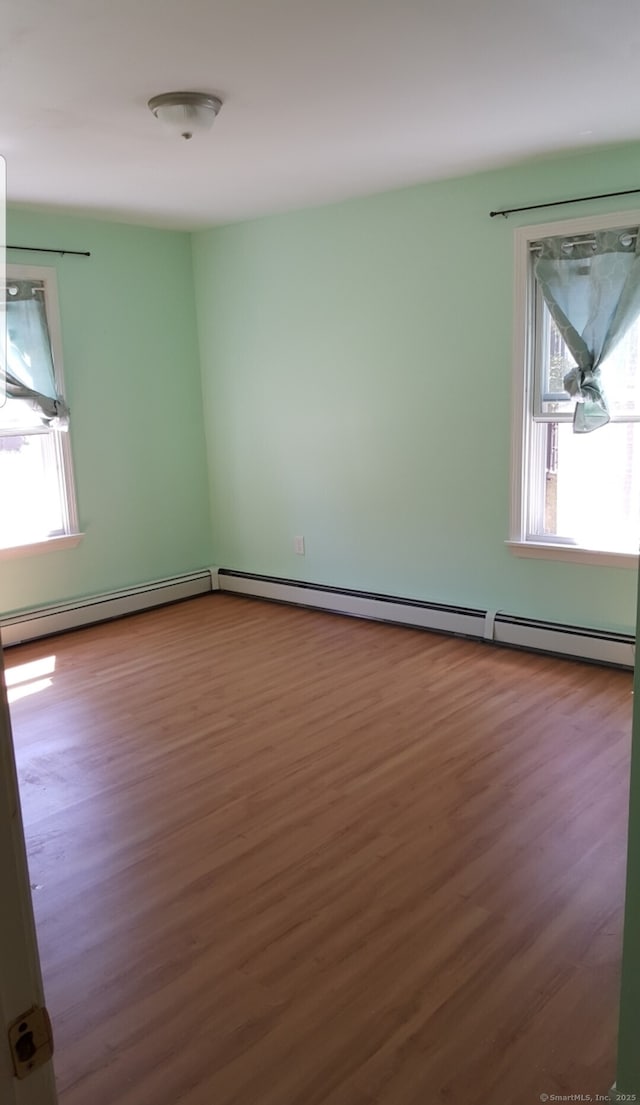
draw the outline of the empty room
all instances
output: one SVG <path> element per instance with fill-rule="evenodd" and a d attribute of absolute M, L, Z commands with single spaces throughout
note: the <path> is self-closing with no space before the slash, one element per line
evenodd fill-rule
<path fill-rule="evenodd" d="M 0 129 L 7 198 L 0 420 L 0 627 L 4 666 L 0 790 L 0 1100 L 8 1105 L 520 1105 L 544 1101 L 640 1100 L 640 760 L 632 753 L 640 492 L 640 130 L 636 65 L 640 28 L 631 0 L 603 4 L 388 0 L 217 0 L 24 3 L 3 6 Z"/>

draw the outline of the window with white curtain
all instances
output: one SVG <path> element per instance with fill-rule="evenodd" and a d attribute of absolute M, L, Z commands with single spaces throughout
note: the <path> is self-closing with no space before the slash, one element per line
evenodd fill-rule
<path fill-rule="evenodd" d="M 2 368 L 4 401 L 0 399 L 0 550 L 16 553 L 75 543 L 79 535 L 69 430 L 69 411 L 65 401 L 60 326 L 55 269 L 8 265 L 3 292 L 6 322 L 6 345 Z"/>
<path fill-rule="evenodd" d="M 520 555 L 614 563 L 634 563 L 640 544 L 640 315 L 633 306 L 621 336 L 601 360 L 599 376 L 606 401 L 608 421 L 591 432 L 574 432 L 576 405 L 582 398 L 564 389 L 576 371 L 576 361 L 548 307 L 535 273 L 540 239 L 557 236 L 565 253 L 579 256 L 592 250 L 595 232 L 619 231 L 625 248 L 634 251 L 640 215 L 626 214 L 524 228 L 516 230 L 515 331 L 511 547 Z M 589 309 L 584 309 L 584 332 L 588 340 L 590 331 Z M 602 305 L 596 288 L 590 309 L 594 311 Z M 574 263 L 574 273 L 582 268 Z"/>

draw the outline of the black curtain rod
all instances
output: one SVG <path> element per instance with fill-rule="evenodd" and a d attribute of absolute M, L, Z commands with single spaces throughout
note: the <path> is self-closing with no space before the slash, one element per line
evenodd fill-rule
<path fill-rule="evenodd" d="M 90 257 L 91 255 L 90 251 L 84 251 L 61 249 L 19 246 L 7 245 L 5 249 L 12 250 L 27 251 L 45 253 L 54 253 L 60 255 L 72 255 Z"/>
<path fill-rule="evenodd" d="M 491 218 L 501 215 L 506 218 L 509 214 L 576 203 L 586 202 L 603 198 L 610 198 L 638 193 L 640 193 L 640 188 L 634 188 L 628 190 L 620 191 L 564 200 L 525 206 L 502 210 L 490 211 L 489 214 Z"/>

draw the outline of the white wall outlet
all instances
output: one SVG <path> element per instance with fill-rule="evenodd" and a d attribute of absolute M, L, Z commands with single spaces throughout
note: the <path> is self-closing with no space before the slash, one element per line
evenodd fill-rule
<path fill-rule="evenodd" d="M 294 536 L 294 552 L 298 555 L 305 556 L 305 541 L 304 536 Z"/>

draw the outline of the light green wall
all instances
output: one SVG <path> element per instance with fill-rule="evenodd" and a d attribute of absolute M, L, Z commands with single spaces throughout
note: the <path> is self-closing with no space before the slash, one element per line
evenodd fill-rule
<path fill-rule="evenodd" d="M 81 522 L 87 536 L 79 549 L 0 564 L 0 610 L 8 611 L 166 576 L 216 562 L 222 566 L 482 607 L 582 624 L 634 630 L 636 573 L 512 559 L 503 545 L 508 523 L 513 226 L 552 218 L 548 211 L 490 222 L 488 209 L 640 185 L 640 145 L 595 154 L 544 160 L 520 167 L 201 233 L 193 241 L 208 458 L 205 453 L 189 239 L 186 235 L 15 211 L 9 215 L 9 241 L 92 250 L 91 260 L 32 257 L 58 268 L 67 385 Z M 619 1088 L 640 1094 L 637 1036 L 639 1013 L 640 833 L 638 755 L 632 778 L 628 893 L 618 1072 Z M 557 217 L 640 207 L 640 197 L 561 209 Z M 306 535 L 307 557 L 291 552 L 294 534 Z M 635 737 L 640 729 L 640 678 L 637 673 Z"/>
<path fill-rule="evenodd" d="M 5 612 L 95 593 L 188 571 L 211 564 L 211 537 L 190 238 L 185 234 L 13 210 L 8 215 L 7 239 L 11 244 L 60 247 L 92 251 L 89 259 L 38 254 L 8 253 L 9 262 L 56 266 L 61 312 L 66 389 L 71 411 L 71 435 L 81 528 L 87 535 L 77 549 L 0 562 L 0 610 Z"/>
<path fill-rule="evenodd" d="M 635 571 L 515 559 L 503 543 L 508 534 L 513 254 L 513 226 L 555 217 L 549 210 L 503 221 L 488 219 L 490 209 L 640 185 L 640 147 L 635 145 L 588 155 L 566 157 L 207 231 L 194 236 L 194 258 L 216 563 L 220 566 L 626 631 L 635 627 Z M 561 209 L 558 218 L 640 206 L 638 197 Z M 293 536 L 306 536 L 306 558 L 293 554 Z"/>

